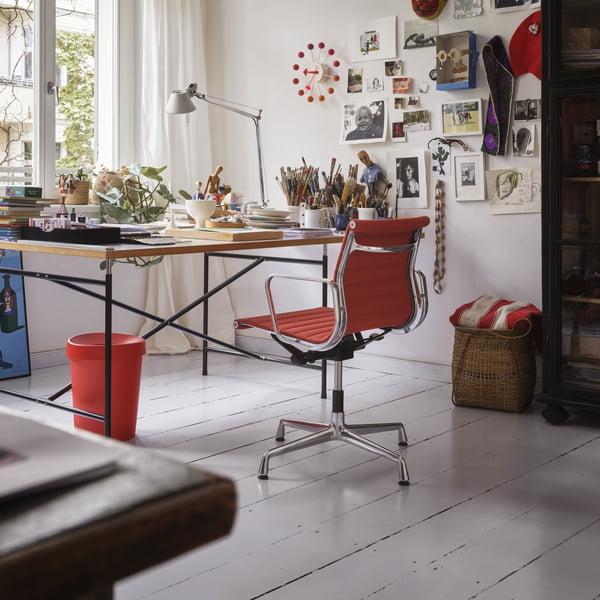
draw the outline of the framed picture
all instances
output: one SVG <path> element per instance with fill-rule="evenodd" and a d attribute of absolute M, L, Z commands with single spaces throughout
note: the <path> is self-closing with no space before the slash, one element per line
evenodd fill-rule
<path fill-rule="evenodd" d="M 349 35 L 350 61 L 357 62 L 370 60 L 393 59 L 397 57 L 396 48 L 396 17 L 392 16 L 373 20 L 354 23 L 349 24 Z"/>
<path fill-rule="evenodd" d="M 383 98 L 377 100 L 361 102 L 354 104 L 345 104 L 343 108 L 343 118 L 341 143 L 368 143 L 385 141 L 387 134 L 387 100 Z"/>
<path fill-rule="evenodd" d="M 437 20 L 430 21 L 423 19 L 409 20 L 404 22 L 404 49 L 420 48 L 432 46 L 435 46 L 435 40 L 438 33 L 438 24 Z"/>
<path fill-rule="evenodd" d="M 474 99 L 456 102 L 442 103 L 442 131 L 445 136 L 460 135 L 476 135 L 482 133 L 482 104 L 481 99 Z"/>
<path fill-rule="evenodd" d="M 460 153 L 454 156 L 454 163 L 455 199 L 458 201 L 476 201 L 485 200 L 485 180 L 483 158 L 483 153 Z"/>
<path fill-rule="evenodd" d="M 425 167 L 424 149 L 411 149 L 413 150 L 389 152 L 387 156 L 387 171 L 394 179 L 395 203 L 395 214 L 398 215 L 398 209 L 415 208 L 427 208 L 427 179 Z"/>
<path fill-rule="evenodd" d="M 2 285 L 0 307 L 0 379 L 6 379 L 30 375 L 30 365 L 26 313 L 24 285 L 22 276 L 18 275 L 0 272 L 2 279 Z M 0 267 L 14 269 L 22 269 L 21 253 L 13 250 L 0 250 Z"/>
<path fill-rule="evenodd" d="M 525 10 L 535 8 L 540 6 L 540 0 L 490 0 L 490 6 L 492 13 L 499 13 L 520 10 Z"/>
<path fill-rule="evenodd" d="M 541 212 L 541 171 L 539 166 L 531 169 L 523 168 L 512 168 L 500 170 L 486 171 L 486 180 L 489 199 L 490 214 L 535 213 Z"/>

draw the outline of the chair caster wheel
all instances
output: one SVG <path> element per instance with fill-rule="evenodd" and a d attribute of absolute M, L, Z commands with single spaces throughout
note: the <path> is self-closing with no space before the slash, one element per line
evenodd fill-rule
<path fill-rule="evenodd" d="M 408 481 L 404 480 L 400 480 L 399 483 L 399 485 L 403 486 L 407 486 L 411 483 Z"/>
<path fill-rule="evenodd" d="M 285 438 L 283 437 L 277 437 L 276 436 L 275 441 L 279 442 L 283 442 Z"/>
<path fill-rule="evenodd" d="M 399 446 L 403 447 L 407 447 L 408 446 L 408 442 L 399 442 Z"/>
<path fill-rule="evenodd" d="M 268 475 L 257 475 L 258 479 L 263 480 L 268 480 Z"/>

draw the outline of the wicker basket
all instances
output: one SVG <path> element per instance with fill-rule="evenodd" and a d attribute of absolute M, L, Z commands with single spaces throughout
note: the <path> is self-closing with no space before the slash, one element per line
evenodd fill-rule
<path fill-rule="evenodd" d="M 70 205 L 83 205 L 88 204 L 89 199 L 90 185 L 90 181 L 78 181 L 75 186 L 73 193 L 66 195 L 65 200 L 65 204 Z"/>
<path fill-rule="evenodd" d="M 458 406 L 479 407 L 514 412 L 520 412 L 532 402 L 535 384 L 536 367 L 530 330 L 497 330 L 470 328 L 456 326 L 452 362 L 453 403 Z"/>

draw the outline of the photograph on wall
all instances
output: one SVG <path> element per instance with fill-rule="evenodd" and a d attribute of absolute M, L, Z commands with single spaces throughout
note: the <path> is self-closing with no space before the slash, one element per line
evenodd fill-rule
<path fill-rule="evenodd" d="M 404 127 L 404 123 L 401 121 L 392 121 L 391 126 L 391 141 L 399 143 L 407 141 L 406 133 Z"/>
<path fill-rule="evenodd" d="M 478 201 L 485 200 L 485 186 L 483 154 L 478 152 L 472 153 L 463 153 L 454 155 L 454 163 L 453 167 L 455 186 L 455 199 L 458 201 Z"/>
<path fill-rule="evenodd" d="M 397 60 L 385 61 L 385 75 L 389 77 L 399 76 L 402 75 L 402 66 L 403 64 L 401 59 L 395 59 Z"/>
<path fill-rule="evenodd" d="M 476 135 L 482 133 L 482 108 L 481 99 L 475 99 L 442 104 L 442 130 L 445 136 L 458 135 Z"/>
<path fill-rule="evenodd" d="M 411 89 L 412 78 L 408 77 L 393 77 L 392 80 L 392 94 L 408 94 Z"/>
<path fill-rule="evenodd" d="M 424 149 L 417 150 L 413 149 L 405 151 L 395 151 L 387 153 L 387 168 L 389 174 L 393 174 L 394 180 L 394 190 L 396 209 L 419 208 L 427 208 L 427 179 L 426 175 Z"/>
<path fill-rule="evenodd" d="M 348 70 L 347 93 L 359 93 L 363 91 L 363 74 L 361 68 L 352 68 Z"/>
<path fill-rule="evenodd" d="M 430 114 L 429 110 L 417 110 L 415 111 L 404 111 L 403 115 L 403 119 L 406 131 L 427 131 L 431 129 Z"/>
<path fill-rule="evenodd" d="M 350 23 L 349 28 L 349 37 L 350 59 L 353 62 L 357 62 L 369 60 L 394 59 L 397 55 L 396 48 L 396 16 L 391 16 L 362 22 Z"/>
<path fill-rule="evenodd" d="M 482 13 L 482 0 L 454 0 L 454 18 L 457 19 L 468 18 L 478 16 Z"/>
<path fill-rule="evenodd" d="M 541 99 L 527 99 L 525 100 L 520 100 L 514 101 L 513 120 L 516 121 L 524 121 L 540 119 L 541 111 Z"/>
<path fill-rule="evenodd" d="M 489 199 L 491 214 L 536 213 L 541 212 L 541 192 L 540 167 L 530 169 L 516 168 L 487 171 L 485 175 L 487 192 Z"/>
<path fill-rule="evenodd" d="M 2 280 L 2 285 L 0 309 L 0 379 L 6 379 L 30 375 L 30 367 L 24 284 L 22 276 L 8 273 L 0 273 Z M 0 267 L 15 269 L 22 269 L 21 253 L 13 250 L 0 250 Z"/>
<path fill-rule="evenodd" d="M 417 20 L 409 20 L 404 22 L 404 49 L 421 48 L 435 46 L 438 33 L 438 24 L 437 20 L 430 21 L 422 19 Z"/>
<path fill-rule="evenodd" d="M 343 118 L 341 143 L 365 143 L 385 141 L 387 133 L 387 103 L 385 98 L 353 104 L 345 104 L 343 108 Z"/>
<path fill-rule="evenodd" d="M 536 128 L 534 123 L 521 123 L 512 127 L 512 144 L 513 148 L 512 153 L 514 157 L 535 157 L 535 148 Z"/>
<path fill-rule="evenodd" d="M 518 10 L 523 10 L 535 8 L 539 8 L 540 4 L 540 0 L 490 0 L 490 7 L 492 12 L 497 13 L 508 12 Z"/>
<path fill-rule="evenodd" d="M 383 67 L 380 62 L 372 62 L 370 63 L 365 63 L 363 70 L 363 81 L 367 92 L 380 92 L 384 91 L 384 79 L 385 79 Z"/>

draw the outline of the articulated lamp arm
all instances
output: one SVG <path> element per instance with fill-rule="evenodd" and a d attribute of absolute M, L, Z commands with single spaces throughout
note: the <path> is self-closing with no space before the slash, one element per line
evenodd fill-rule
<path fill-rule="evenodd" d="M 252 108 L 253 113 L 243 109 L 248 107 L 240 108 L 243 106 L 230 101 L 212 97 L 198 91 L 197 84 L 192 83 L 184 90 L 177 90 L 171 93 L 166 109 L 168 113 L 179 114 L 193 112 L 196 108 L 191 99 L 195 97 L 206 102 L 223 108 L 249 118 L 253 121 L 255 127 L 258 158 L 260 193 L 261 205 L 265 208 L 268 204 L 266 197 L 264 167 L 262 145 L 260 130 L 260 122 L 262 109 L 256 109 Z"/>

